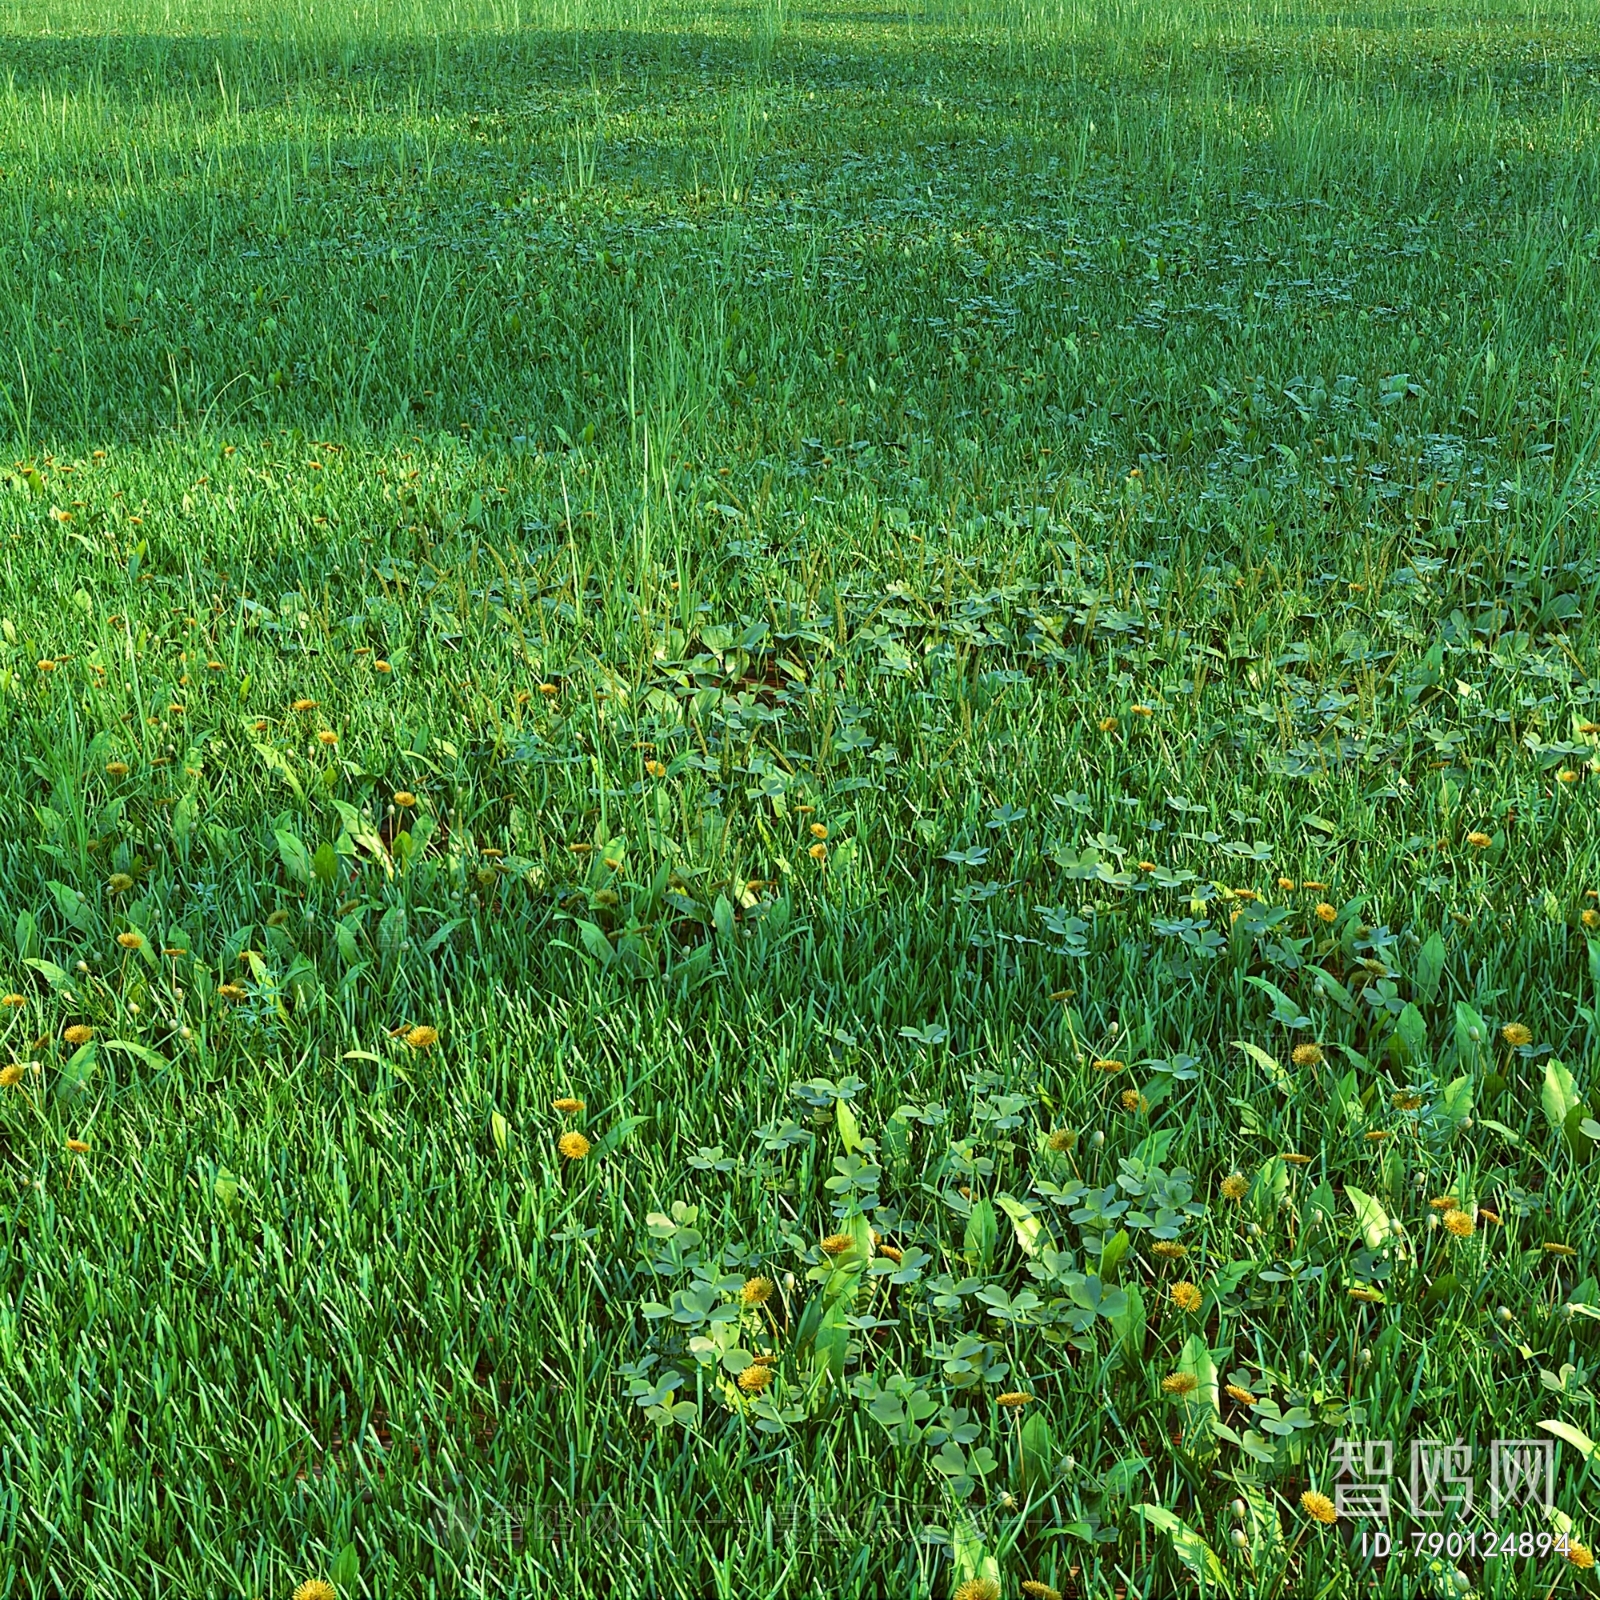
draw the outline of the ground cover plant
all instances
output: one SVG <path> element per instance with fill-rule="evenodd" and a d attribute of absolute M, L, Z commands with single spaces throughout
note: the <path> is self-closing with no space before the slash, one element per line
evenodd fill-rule
<path fill-rule="evenodd" d="M 356 1595 L 1519 1595 L 1595 1592 L 1600 1273 L 1600 629 L 1596 622 L 1596 23 L 1588 8 L 969 4 L 688 6 L 9 0 L 0 5 L 0 989 L 0 1532 L 8 1594 Z M 1494 1440 L 1548 1444 L 1552 1493 L 1492 1498 Z M 1448 1515 L 1411 1514 L 1413 1443 L 1471 1448 L 1431 1473 Z M 1380 1480 L 1393 1446 L 1391 1515 L 1364 1520 L 1351 1486 Z"/>

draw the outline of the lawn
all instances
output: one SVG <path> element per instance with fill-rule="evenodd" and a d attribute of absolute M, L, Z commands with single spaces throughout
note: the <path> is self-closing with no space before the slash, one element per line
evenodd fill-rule
<path fill-rule="evenodd" d="M 0 0 L 0 1552 L 0 1595 L 277 1597 L 438 1595 L 1156 1599 L 1595 1594 L 1600 1520 L 1600 403 L 1600 22 L 1588 6 L 922 0 L 698 7 L 673 0 Z"/>

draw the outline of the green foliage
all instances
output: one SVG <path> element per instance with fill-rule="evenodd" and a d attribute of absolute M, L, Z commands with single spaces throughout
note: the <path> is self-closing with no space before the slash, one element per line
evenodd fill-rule
<path fill-rule="evenodd" d="M 396 0 L 336 9 L 212 0 L 0 0 L 0 431 L 0 818 L 0 1393 L 8 1426 L 0 1543 L 15 1593 L 282 1595 L 313 1574 L 349 1593 L 786 1593 L 946 1596 L 962 1581 L 1270 1597 L 1382 1588 L 1348 1529 L 1308 1526 L 1299 1494 L 1328 1484 L 1336 1441 L 1558 1441 L 1558 1528 L 1593 1545 L 1600 1329 L 1600 892 L 1594 242 L 1593 17 L 1575 8 L 1366 12 L 943 0 L 898 14 L 767 1 L 710 14 L 651 0 Z M 1490 1561 L 1468 1575 L 1484 1597 L 1526 1594 L 1531 1568 Z"/>

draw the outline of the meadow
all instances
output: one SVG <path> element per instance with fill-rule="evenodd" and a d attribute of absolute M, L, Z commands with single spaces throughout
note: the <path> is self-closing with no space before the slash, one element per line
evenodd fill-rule
<path fill-rule="evenodd" d="M 754 0 L 0 0 L 0 1595 L 892 1597 L 1579 1596 L 1600 1591 L 1600 1197 L 1600 405 L 1600 21 L 1586 4 L 1148 0 Z M 1549 1498 L 1504 1476 L 1497 1441 L 1548 1449 Z M 1388 1522 L 1362 1518 L 1351 1486 L 1393 1481 Z"/>

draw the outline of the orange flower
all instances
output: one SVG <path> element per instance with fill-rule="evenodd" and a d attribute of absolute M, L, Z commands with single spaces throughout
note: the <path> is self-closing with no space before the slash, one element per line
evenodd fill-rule
<path fill-rule="evenodd" d="M 1338 1514 L 1333 1501 L 1324 1495 L 1312 1490 L 1306 1490 L 1301 1497 L 1301 1505 L 1308 1516 L 1322 1525 L 1331 1526 L 1337 1521 Z"/>
<path fill-rule="evenodd" d="M 759 1394 L 771 1384 L 775 1376 L 771 1367 L 760 1364 L 752 1364 L 744 1369 L 737 1377 L 736 1382 L 740 1391 L 746 1394 Z"/>

